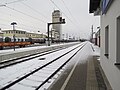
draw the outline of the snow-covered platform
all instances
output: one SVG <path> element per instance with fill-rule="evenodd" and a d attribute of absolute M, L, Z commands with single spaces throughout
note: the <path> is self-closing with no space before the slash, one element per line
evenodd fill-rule
<path fill-rule="evenodd" d="M 112 90 L 110 85 L 102 69 L 99 61 L 100 59 L 100 50 L 98 46 L 94 46 L 93 44 L 89 43 L 73 58 L 73 59 L 69 64 L 66 69 L 63 73 L 47 90 Z"/>

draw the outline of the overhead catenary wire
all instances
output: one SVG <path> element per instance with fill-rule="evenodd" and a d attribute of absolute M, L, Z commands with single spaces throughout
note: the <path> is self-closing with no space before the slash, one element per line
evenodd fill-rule
<path fill-rule="evenodd" d="M 16 26 L 17 29 L 21 29 L 29 31 L 32 31 L 29 29 L 32 29 L 30 27 L 26 27 Z M 10 25 L 5 24 L 1 23 L 3 24 L 0 23 L 0 25 L 5 26 L 3 27 L 8 27 Z M 40 31 L 40 29 L 37 30 Z M 35 30 L 31 30 L 33 31 Z M 3 28 L 3 30 L 4 30 L 4 29 Z M 42 33 L 42 32 L 41 31 L 41 33 Z"/>
<path fill-rule="evenodd" d="M 24 0 L 17 0 L 13 1 L 6 3 L 4 4 L 11 4 L 23 1 L 26 1 Z"/>
<path fill-rule="evenodd" d="M 40 31 L 42 33 L 38 27 L 37 31 L 34 30 L 29 27 L 26 27 L 16 26 L 17 28 L 29 31 L 36 32 Z M 42 30 L 44 30 L 43 28 Z"/>
<path fill-rule="evenodd" d="M 47 20 L 49 18 L 47 17 L 35 9 L 28 5 L 22 2 L 21 1 L 22 4 L 29 8 L 33 11 L 37 13 L 43 17 Z"/>
<path fill-rule="evenodd" d="M 34 17 L 23 12 L 18 10 L 11 7 L 6 6 L 9 4 L 10 4 L 22 1 L 26 1 L 24 0 L 16 0 L 16 1 L 5 3 L 6 5 L 4 6 L 12 10 L 13 10 L 22 14 L 30 17 L 39 21 L 44 22 L 42 23 L 47 23 L 47 22 L 41 19 Z M 28 5 L 24 4 L 26 3 L 20 2 L 23 4 L 28 7 L 32 10 L 38 13 L 39 13 L 42 17 L 47 18 L 39 12 Z M 40 30 L 42 29 L 40 28 L 35 27 L 36 28 Z M 27 26 L 25 25 L 21 24 L 24 26 Z M 29 27 L 34 28 L 30 26 L 29 26 Z"/>
<path fill-rule="evenodd" d="M 35 9 L 21 1 L 27 1 L 25 0 L 16 0 L 11 2 L 9 2 L 1 5 L 5 5 L 6 7 L 6 5 L 15 3 L 20 2 L 21 3 L 32 10 L 33 11 L 37 13 L 43 17 L 47 20 L 49 18 L 47 17 Z"/>
<path fill-rule="evenodd" d="M 34 17 L 28 14 L 23 12 L 11 7 L 7 6 L 8 4 L 17 3 L 15 2 L 20 2 L 26 6 L 28 7 L 35 12 L 39 13 L 40 14 L 37 10 L 22 2 L 20 1 L 26 1 L 24 0 L 17 0 L 10 2 L 6 3 L 6 7 L 10 9 L 20 13 L 24 15 L 28 16 L 38 21 L 45 23 L 48 23 L 46 21 L 42 20 L 39 18 Z M 79 29 L 78 28 L 78 27 L 74 21 L 72 20 L 70 19 L 72 18 L 68 17 L 69 16 L 65 14 L 67 13 L 64 13 L 62 9 L 60 9 L 56 3 L 52 0 L 50 0 L 61 12 L 65 15 L 72 24 L 74 24 L 75 28 Z M 42 14 L 41 16 L 43 16 L 45 18 Z M 70 9 L 69 12 L 70 14 Z"/>
<path fill-rule="evenodd" d="M 17 1 L 10 2 L 3 4 L 1 2 L 2 7 L 5 7 L 15 11 L 27 16 L 31 17 L 31 18 L 35 19 L 44 23 L 48 23 L 47 22 L 43 20 L 32 16 L 23 12 L 11 7 L 7 6 L 7 4 L 9 4 L 17 2 L 23 1 L 25 0 L 15 0 Z M 30 8 L 30 7 L 29 6 L 29 8 Z M 35 10 L 34 9 L 34 11 L 35 11 Z"/>
<path fill-rule="evenodd" d="M 65 7 L 71 16 L 75 21 L 79 23 L 77 19 L 76 21 L 76 19 L 71 12 L 67 6 L 64 0 L 61 0 L 63 3 Z"/>
<path fill-rule="evenodd" d="M 37 26 L 28 25 L 21 23 L 18 24 L 21 25 L 20 28 L 25 29 L 29 29 L 33 30 L 33 31 L 37 29 L 37 30 L 42 31 L 40 30 L 45 30 L 45 28 L 35 27 Z M 0 18 L 0 21 L 9 22 L 10 22 L 12 21 Z M 10 26 L 8 24 L 4 24 L 0 22 L 0 25 L 6 26 Z"/>
<path fill-rule="evenodd" d="M 19 23 L 19 25 L 23 25 L 21 26 L 15 26 L 19 29 L 27 30 L 34 31 L 36 30 L 41 32 L 41 30 L 45 30 L 47 29 L 43 28 L 38 27 L 40 28 L 33 26 L 28 26 L 24 24 Z M 9 26 L 10 28 L 10 25 L 6 24 L 0 23 L 0 26 L 8 27 Z"/>
<path fill-rule="evenodd" d="M 62 13 L 72 22 L 72 20 L 60 9 L 54 1 L 50 0 L 61 12 Z"/>
<path fill-rule="evenodd" d="M 75 24 L 77 23 L 75 23 L 63 12 L 54 1 L 50 0 L 61 12 L 62 13 L 67 17 L 70 22 L 76 26 L 75 28 L 77 29 L 80 28 Z M 77 28 L 77 27 L 78 27 L 79 28 Z"/>
<path fill-rule="evenodd" d="M 0 21 L 11 22 L 11 20 L 5 19 L 4 17 L 4 19 L 0 17 Z M 22 20 L 20 22 L 19 21 L 20 25 L 23 20 L 23 18 L 22 17 L 18 17 L 21 18 L 18 20 Z M 11 14 L 7 13 L 4 14 L 8 16 L 9 14 L 11 17 Z M 13 14 L 12 16 L 16 17 L 17 16 Z M 28 26 L 31 27 L 33 25 Z M 29 24 L 29 22 L 26 23 Z M 4 13 L 3 11 L 2 14 Z M 25 24 L 21 24 L 24 25 L 25 25 Z M 0 14 L 1 14 L 1 13 L 0 12 Z"/>
<path fill-rule="evenodd" d="M 47 17 L 44 16 L 39 12 L 26 4 L 20 1 L 26 1 L 24 0 L 17 0 L 15 1 L 14 1 L 6 3 L 4 4 L 10 4 L 18 2 L 20 2 L 34 11 L 40 14 L 45 18 Z M 37 18 L 32 16 L 18 10 L 7 6 L 4 6 L 10 9 L 18 12 L 25 15 L 37 20 L 39 19 Z M 62 13 L 68 18 L 70 22 L 74 24 L 72 20 L 63 12 L 62 11 L 57 5 L 58 4 L 56 4 L 51 0 L 50 0 Z M 40 19 L 39 20 L 45 23 L 48 23 Z"/>
<path fill-rule="evenodd" d="M 30 10 L 34 11 L 35 12 L 42 16 L 42 17 L 47 18 L 47 17 L 41 13 L 37 11 L 37 10 L 31 7 L 32 7 L 20 1 L 25 1 L 25 0 L 15 0 L 15 1 L 11 1 L 12 2 L 5 3 L 0 5 L 4 5 L 2 7 L 4 6 L 5 7 L 14 11 L 15 11 L 31 18 L 41 22 L 44 23 L 44 24 L 47 23 L 47 19 L 46 19 L 46 21 L 36 17 L 34 17 L 32 15 L 28 14 L 26 12 L 21 11 L 17 9 L 9 6 L 9 4 L 13 4 L 13 3 L 21 2 L 23 5 L 25 5 L 26 7 L 30 8 Z M 19 23 L 19 25 L 21 24 L 21 26 L 15 26 L 20 28 L 24 28 L 24 29 L 30 28 L 30 29 L 33 28 L 34 30 L 33 31 L 35 31 L 37 28 L 39 31 L 41 31 L 41 29 L 45 31 L 46 30 L 46 27 L 45 28 L 40 28 L 40 26 L 37 27 L 34 27 L 34 26 L 29 26 L 27 27 L 27 25 L 23 25 L 23 24 Z M 9 26 L 7 24 L 4 24 L 4 26 Z M 12 22 L 7 20 L 7 19 L 6 22 Z M 8 14 L 5 14 L 8 15 Z M 36 26 L 36 24 L 35 25 Z M 23 26 L 21 27 L 21 26 Z M 13 14 L 14 15 L 14 14 Z M 15 17 L 16 17 L 16 16 Z M 20 17 L 21 18 L 21 17 Z M 21 19 L 22 20 L 22 19 Z M 33 25 L 33 24 L 32 25 Z M 26 27 L 27 27 L 27 28 Z"/>
<path fill-rule="evenodd" d="M 27 16 L 28 16 L 40 22 L 46 23 L 46 22 L 40 19 L 27 14 L 14 8 L 7 6 L 5 6 L 5 7 L 15 11 Z"/>

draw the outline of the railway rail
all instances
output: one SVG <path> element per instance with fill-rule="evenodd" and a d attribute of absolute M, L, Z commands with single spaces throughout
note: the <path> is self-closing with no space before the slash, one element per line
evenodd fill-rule
<path fill-rule="evenodd" d="M 27 61 L 38 57 L 52 53 L 63 49 L 65 48 L 61 48 L 59 49 L 49 50 L 39 53 L 32 54 L 28 55 L 22 57 L 9 60 L 3 61 L 0 62 L 0 69 L 13 65 Z"/>
<path fill-rule="evenodd" d="M 83 44 L 73 46 L 68 49 L 59 51 L 52 53 L 48 54 L 50 55 L 45 55 L 41 57 L 34 58 L 34 60 L 29 60 L 29 61 L 14 65 L 13 66 L 1 69 L 0 70 L 0 74 L 3 76 L 0 76 L 0 90 L 6 90 L 4 89 L 13 90 L 38 90 L 42 88 L 42 90 L 43 90 L 44 87 L 41 87 L 44 85 L 54 76 L 71 60 L 77 53 L 78 52 L 84 47 L 86 43 L 81 43 Z M 41 73 L 45 72 L 46 74 L 44 75 Z M 51 70 L 49 69 L 52 68 Z M 41 76 L 42 75 L 44 76 Z"/>
<path fill-rule="evenodd" d="M 65 46 L 57 48 L 52 48 L 52 50 L 47 50 L 40 52 L 38 52 L 36 53 L 23 56 L 10 59 L 6 60 L 0 61 L 0 69 L 13 65 L 27 61 L 38 57 L 52 53 L 58 51 L 69 47 L 73 45 L 67 45 L 69 46 Z"/>

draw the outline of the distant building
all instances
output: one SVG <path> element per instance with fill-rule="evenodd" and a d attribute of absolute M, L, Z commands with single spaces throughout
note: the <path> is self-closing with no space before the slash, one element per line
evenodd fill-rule
<path fill-rule="evenodd" d="M 4 38 L 7 37 L 11 38 L 13 42 L 13 38 L 14 34 L 15 36 L 16 41 L 23 40 L 27 39 L 26 38 L 26 31 L 20 30 L 13 30 L 15 31 L 11 30 L 7 29 L 9 30 L 2 30 Z"/>
<path fill-rule="evenodd" d="M 61 24 L 54 24 L 52 25 L 52 29 L 54 29 L 54 31 L 52 32 L 55 39 L 60 40 L 61 40 L 62 36 L 61 28 Z M 61 12 L 58 10 L 54 10 L 54 12 L 52 14 L 52 23 L 56 22 L 60 22 Z"/>
<path fill-rule="evenodd" d="M 14 30 L 10 30 L 9 29 L 5 30 L 2 30 L 2 32 L 0 32 L 0 36 L 3 36 L 4 40 L 6 36 L 7 37 L 8 37 L 12 39 L 13 42 L 13 36 L 15 35 L 16 42 L 17 41 L 21 41 L 21 40 L 25 41 L 25 39 L 30 39 L 28 38 L 37 39 L 45 39 L 46 37 L 46 35 L 38 32 L 33 32 L 25 30 L 21 30 L 19 29 L 12 31 Z"/>
<path fill-rule="evenodd" d="M 95 34 L 95 45 L 99 46 L 100 48 L 100 28 Z"/>
<path fill-rule="evenodd" d="M 26 37 L 28 38 L 37 39 L 46 38 L 44 34 L 36 32 L 34 32 L 26 31 Z"/>
<path fill-rule="evenodd" d="M 100 15 L 101 19 L 101 29 L 100 33 L 101 37 L 101 50 L 100 63 L 108 79 L 113 90 L 120 90 L 120 8 L 119 10 L 120 6 L 120 0 L 90 0 L 90 13 L 94 13 L 94 15 Z"/>

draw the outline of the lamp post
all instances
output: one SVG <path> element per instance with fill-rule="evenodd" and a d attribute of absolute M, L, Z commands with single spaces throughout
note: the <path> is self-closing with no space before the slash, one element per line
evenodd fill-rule
<path fill-rule="evenodd" d="M 17 23 L 16 22 L 12 22 L 11 25 L 13 25 L 13 33 L 14 45 L 14 52 L 15 50 L 15 25 L 17 25 Z"/>

